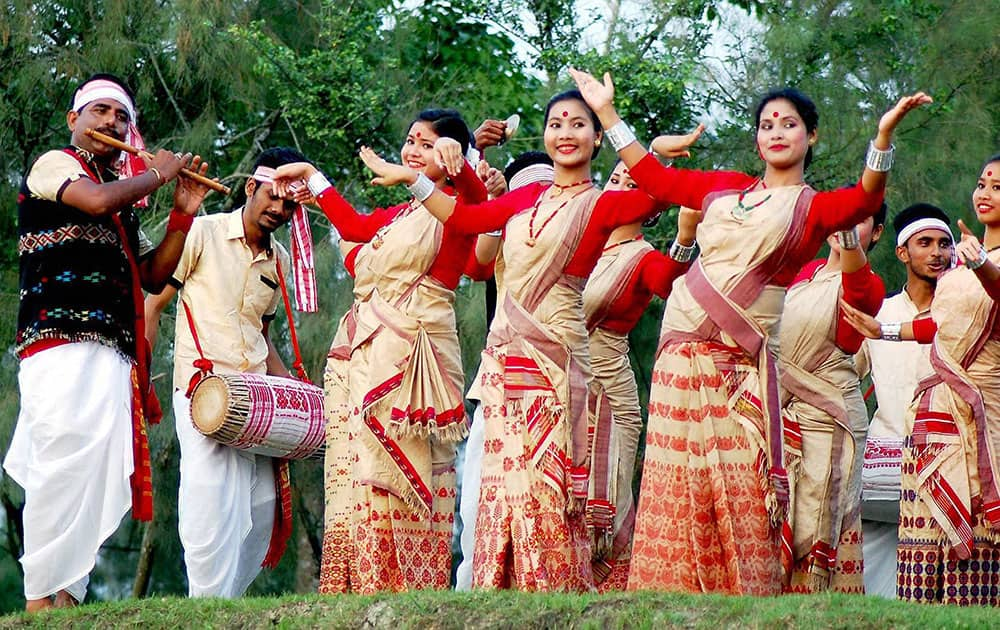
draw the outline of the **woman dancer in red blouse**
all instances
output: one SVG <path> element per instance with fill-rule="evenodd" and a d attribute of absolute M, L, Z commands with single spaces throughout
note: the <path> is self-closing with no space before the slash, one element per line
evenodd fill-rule
<path fill-rule="evenodd" d="M 360 156 L 377 176 L 372 183 L 387 185 L 408 183 L 412 192 L 448 228 L 471 234 L 503 229 L 504 280 L 482 361 L 479 381 L 474 385 L 483 404 L 486 437 L 474 560 L 474 586 L 497 588 L 515 586 L 522 590 L 592 590 L 590 538 L 583 518 L 588 486 L 587 392 L 590 370 L 587 332 L 582 310 L 582 289 L 614 228 L 654 215 L 659 206 L 641 191 L 598 191 L 591 183 L 591 161 L 602 139 L 600 123 L 577 91 L 555 95 L 545 110 L 544 148 L 554 161 L 554 184 L 531 184 L 484 204 L 474 205 L 439 194 L 426 178 L 411 168 L 388 163 L 366 148 Z"/>
<path fill-rule="evenodd" d="M 608 74 L 602 82 L 584 72 L 572 71 L 581 91 L 608 130 L 609 138 L 642 190 L 659 200 L 702 209 L 705 216 L 697 231 L 701 256 L 674 286 L 665 308 L 661 340 L 654 369 L 643 477 L 628 588 L 769 595 L 779 593 L 783 582 L 778 535 L 788 507 L 788 480 L 783 463 L 781 414 L 775 360 L 776 329 L 782 310 L 786 288 L 800 268 L 813 257 L 829 234 L 854 226 L 879 208 L 892 155 L 890 135 L 907 112 L 931 99 L 922 92 L 902 99 L 882 117 L 859 183 L 851 189 L 817 193 L 802 181 L 817 134 L 818 115 L 811 101 L 796 90 L 784 90 L 764 96 L 755 115 L 757 147 L 764 162 L 763 176 L 664 168 L 643 149 L 613 108 L 614 89 Z"/>
<path fill-rule="evenodd" d="M 465 435 L 467 424 L 462 397 L 464 378 L 454 312 L 454 292 L 475 237 L 441 225 L 417 200 L 364 215 L 357 212 L 312 164 L 298 163 L 278 168 L 274 183 L 280 188 L 299 179 L 307 179 L 309 190 L 344 240 L 365 244 L 352 252 L 355 303 L 341 322 L 330 352 L 326 374 L 328 429 L 326 476 L 326 520 L 320 592 L 368 592 L 433 588 L 444 589 L 450 586 L 451 544 L 455 498 L 455 444 Z M 400 153 L 404 164 L 424 174 L 443 195 L 454 194 L 440 166 L 442 144 L 457 153 L 450 157 L 459 163 L 453 178 L 458 194 L 476 202 L 486 199 L 486 188 L 463 158 L 472 136 L 458 113 L 452 110 L 426 110 L 412 122 Z"/>

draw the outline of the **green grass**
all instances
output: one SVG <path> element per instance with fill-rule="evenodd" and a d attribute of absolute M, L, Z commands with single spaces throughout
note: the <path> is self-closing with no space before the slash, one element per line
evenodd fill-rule
<path fill-rule="evenodd" d="M 0 616 L 0 628 L 140 627 L 146 630 L 161 628 L 263 628 L 267 627 L 386 628 L 397 630 L 412 628 L 511 628 L 595 629 L 684 627 L 689 628 L 902 628 L 1000 628 L 1000 610 L 983 608 L 961 608 L 910 604 L 860 596 L 826 595 L 764 598 L 644 593 L 628 593 L 605 595 L 528 594 L 480 591 L 471 593 L 425 592 L 371 596 L 291 596 L 234 600 L 159 598 L 104 603 L 38 614 Z"/>

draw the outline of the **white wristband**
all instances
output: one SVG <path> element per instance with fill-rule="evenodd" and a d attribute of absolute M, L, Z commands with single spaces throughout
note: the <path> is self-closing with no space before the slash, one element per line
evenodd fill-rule
<path fill-rule="evenodd" d="M 605 131 L 605 136 L 611 144 L 614 151 L 619 151 L 630 144 L 636 141 L 636 136 L 629 126 L 622 120 L 618 120 L 620 121 Z"/>
<path fill-rule="evenodd" d="M 901 341 L 900 330 L 901 332 L 901 323 L 898 322 L 894 323 L 885 323 L 881 324 L 881 332 L 880 339 L 888 341 Z"/>
<path fill-rule="evenodd" d="M 669 256 L 676 261 L 680 263 L 686 263 L 691 261 L 694 257 L 697 245 L 697 243 L 687 246 L 680 244 L 676 239 L 672 244 L 669 250 Z"/>
<path fill-rule="evenodd" d="M 330 183 L 322 172 L 318 170 L 312 174 L 307 181 L 307 186 L 310 192 L 314 197 L 318 197 L 322 192 L 331 187 Z"/>
<path fill-rule="evenodd" d="M 877 172 L 888 172 L 893 165 L 895 148 L 892 144 L 888 150 L 882 150 L 875 147 L 873 140 L 869 146 L 868 152 L 866 158 L 866 166 L 870 169 Z"/>
<path fill-rule="evenodd" d="M 421 203 L 431 196 L 435 190 L 435 185 L 425 174 L 419 173 L 415 182 L 407 186 L 407 188 L 417 201 Z"/>

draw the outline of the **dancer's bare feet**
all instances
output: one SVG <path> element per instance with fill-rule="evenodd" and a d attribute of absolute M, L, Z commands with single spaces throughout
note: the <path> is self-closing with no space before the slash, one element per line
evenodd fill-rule
<path fill-rule="evenodd" d="M 54 601 L 54 606 L 57 608 L 66 608 L 78 606 L 78 603 L 72 595 L 71 596 L 67 590 L 61 590 L 56 593 Z"/>
<path fill-rule="evenodd" d="M 54 606 L 51 596 L 43 598 L 27 600 L 25 610 L 29 613 L 34 613 L 51 608 Z"/>

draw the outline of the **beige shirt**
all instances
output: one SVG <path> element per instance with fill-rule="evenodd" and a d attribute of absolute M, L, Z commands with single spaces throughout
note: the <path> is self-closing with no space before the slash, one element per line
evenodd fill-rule
<path fill-rule="evenodd" d="M 914 341 L 897 342 L 867 339 L 862 349 L 868 358 L 878 406 L 873 416 L 869 429 L 869 436 L 878 438 L 885 437 L 902 438 L 905 433 L 905 418 L 919 380 L 931 372 L 929 360 L 930 344 L 920 344 Z M 879 322 L 890 323 L 911 321 L 921 314 L 905 290 L 885 300 L 877 316 Z"/>
<path fill-rule="evenodd" d="M 170 283 L 181 289 L 180 296 L 190 308 L 205 357 L 213 361 L 215 373 L 265 373 L 268 344 L 262 333 L 263 322 L 274 317 L 281 295 L 274 253 L 279 255 L 283 270 L 289 268 L 289 256 L 285 249 L 272 237 L 273 250 L 254 255 L 246 242 L 241 208 L 229 213 L 222 213 L 196 218 L 187 237 L 182 255 Z M 174 388 L 185 389 L 195 370 L 193 361 L 199 358 L 182 305 L 178 303 L 175 330 L 174 369 Z"/>

